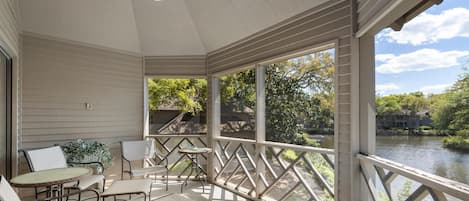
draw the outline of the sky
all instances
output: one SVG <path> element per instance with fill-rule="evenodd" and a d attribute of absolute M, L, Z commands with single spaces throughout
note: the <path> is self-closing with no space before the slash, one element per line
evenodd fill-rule
<path fill-rule="evenodd" d="M 434 94 L 443 92 L 456 81 L 461 73 L 465 72 L 463 68 L 469 67 L 469 0 L 444 0 L 442 4 L 434 6 L 404 25 L 403 29 L 398 32 L 393 31 L 390 29 L 385 29 L 375 36 L 376 68 L 376 93 L 381 96 L 385 95 L 405 93 L 421 91 L 425 94 Z"/>

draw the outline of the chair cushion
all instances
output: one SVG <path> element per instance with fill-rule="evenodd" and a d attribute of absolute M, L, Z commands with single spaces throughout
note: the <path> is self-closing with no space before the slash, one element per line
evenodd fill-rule
<path fill-rule="evenodd" d="M 149 193 L 151 189 L 152 181 L 149 179 L 140 179 L 136 180 L 128 180 L 114 181 L 110 187 L 100 196 L 104 197 L 114 195 L 124 194 L 143 193 L 149 195 Z"/>
<path fill-rule="evenodd" d="M 151 174 L 158 173 L 166 172 L 166 168 L 162 166 L 151 166 L 153 167 L 148 167 L 136 169 L 132 169 L 131 172 L 132 175 L 135 176 L 142 176 L 147 174 Z"/>
<path fill-rule="evenodd" d="M 86 176 L 82 176 L 84 177 L 80 178 L 78 186 L 75 187 L 77 187 L 81 190 L 87 189 L 88 188 L 92 185 L 97 183 L 100 190 L 102 188 L 104 184 L 104 178 L 106 178 L 102 175 L 88 175 Z M 72 182 L 64 185 L 66 188 L 74 187 L 76 183 L 77 182 Z"/>

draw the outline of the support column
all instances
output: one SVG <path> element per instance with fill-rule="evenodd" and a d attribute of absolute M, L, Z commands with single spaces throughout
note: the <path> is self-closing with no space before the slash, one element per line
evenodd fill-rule
<path fill-rule="evenodd" d="M 359 138 L 359 152 L 363 154 L 370 155 L 375 153 L 376 131 L 376 115 L 375 108 L 376 110 L 375 97 L 375 51 L 374 36 L 366 35 L 359 38 L 359 109 L 359 131 L 360 129 Z M 360 178 L 360 200 L 371 200 L 368 188 L 364 180 Z M 374 177 L 377 175 L 373 174 L 369 177 Z"/>
<path fill-rule="evenodd" d="M 375 51 L 374 36 L 364 36 L 359 39 L 360 50 L 359 54 L 360 72 L 360 84 L 359 88 L 360 92 L 359 94 L 360 108 L 360 152 L 366 154 L 375 154 L 376 130 L 376 120 L 375 87 Z"/>
<path fill-rule="evenodd" d="M 208 89 L 207 90 L 208 93 L 207 98 L 207 116 L 208 130 L 207 143 L 208 147 L 213 149 L 213 152 L 209 154 L 208 161 L 208 169 L 207 167 L 208 180 L 213 183 L 215 183 L 214 179 L 216 174 L 215 169 L 214 160 L 215 162 L 215 155 L 214 153 L 216 146 L 215 138 L 220 136 L 220 123 L 221 115 L 220 110 L 221 104 L 220 106 L 221 101 L 220 97 L 219 80 L 216 76 L 209 76 L 207 79 L 207 85 Z"/>
<path fill-rule="evenodd" d="M 265 146 L 259 143 L 264 143 L 266 138 L 265 125 L 265 104 L 266 106 L 265 97 L 265 67 L 261 66 L 257 66 L 256 69 L 256 153 L 255 157 L 256 163 L 256 196 L 260 199 L 259 194 L 264 190 L 262 181 L 260 175 L 265 172 L 265 165 L 260 158 L 261 154 L 265 155 Z"/>
<path fill-rule="evenodd" d="M 148 86 L 148 78 L 145 76 L 144 75 L 143 82 L 143 104 L 143 124 L 144 122 L 143 129 L 143 138 L 144 138 L 149 135 L 149 123 L 150 125 L 149 118 L 149 106 L 148 99 L 149 101 Z"/>

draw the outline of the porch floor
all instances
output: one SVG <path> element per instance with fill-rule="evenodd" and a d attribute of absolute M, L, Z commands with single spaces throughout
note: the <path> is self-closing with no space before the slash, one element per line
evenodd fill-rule
<path fill-rule="evenodd" d="M 152 201 L 188 201 L 192 200 L 199 201 L 219 201 L 223 200 L 232 201 L 246 201 L 246 199 L 222 188 L 218 186 L 211 184 L 207 184 L 205 187 L 205 193 L 203 193 L 202 185 L 198 182 L 194 181 L 190 181 L 184 189 L 184 193 L 180 193 L 181 185 L 182 181 L 169 181 L 169 188 L 167 192 L 165 189 L 165 183 L 159 180 L 158 180 L 153 183 L 151 198 Z M 132 197 L 132 201 L 143 201 L 143 196 L 133 195 Z M 117 196 L 118 199 L 128 200 L 130 198 L 127 196 Z M 111 196 L 105 200 L 114 200 Z M 90 201 L 96 200 L 94 199 L 90 199 Z M 91 196 L 91 194 L 88 195 Z"/>

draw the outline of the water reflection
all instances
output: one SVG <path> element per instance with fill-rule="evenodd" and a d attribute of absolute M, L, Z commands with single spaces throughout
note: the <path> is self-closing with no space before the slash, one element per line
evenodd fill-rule
<path fill-rule="evenodd" d="M 442 147 L 442 137 L 427 137 L 405 136 L 377 136 L 376 149 L 376 155 L 416 168 L 444 177 L 464 183 L 469 184 L 469 153 L 457 152 Z M 333 148 L 333 136 L 326 136 L 323 141 L 322 147 Z"/>

